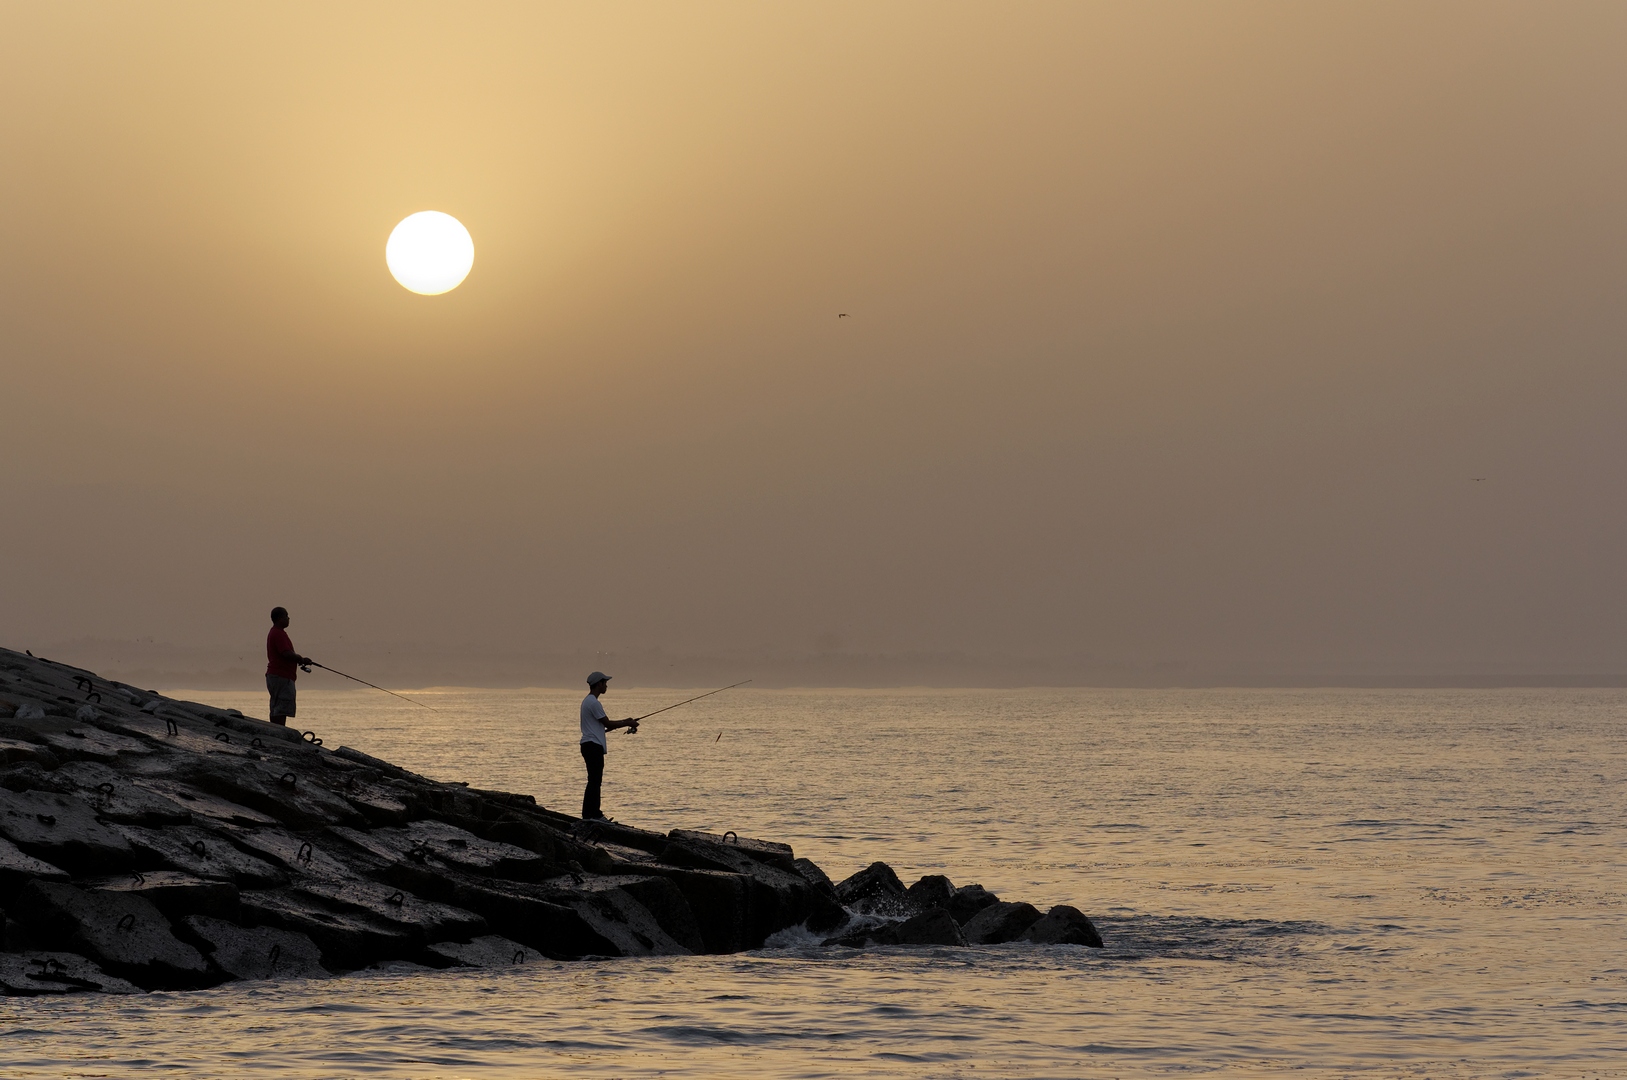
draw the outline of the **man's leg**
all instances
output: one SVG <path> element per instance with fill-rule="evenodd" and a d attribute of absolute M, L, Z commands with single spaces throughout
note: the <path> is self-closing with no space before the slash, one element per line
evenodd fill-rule
<path fill-rule="evenodd" d="M 269 717 L 271 723 L 281 726 L 286 726 L 286 718 L 295 714 L 293 685 L 291 681 L 267 674 L 266 681 L 270 700 Z"/>
<path fill-rule="evenodd" d="M 587 768 L 587 781 L 583 797 L 582 816 L 584 820 L 601 816 L 601 790 L 604 768 L 605 750 L 594 743 L 586 742 L 579 745 Z"/>

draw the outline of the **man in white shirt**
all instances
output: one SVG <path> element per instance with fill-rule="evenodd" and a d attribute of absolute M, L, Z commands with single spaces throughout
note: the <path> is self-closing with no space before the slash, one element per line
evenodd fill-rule
<path fill-rule="evenodd" d="M 580 749 L 587 767 L 587 781 L 583 799 L 582 818 L 586 820 L 608 820 L 601 811 L 600 800 L 605 757 L 607 748 L 606 730 L 626 727 L 632 734 L 638 730 L 638 722 L 634 717 L 611 722 L 598 698 L 608 690 L 609 675 L 596 671 L 587 677 L 590 692 L 581 703 L 581 732 Z"/>

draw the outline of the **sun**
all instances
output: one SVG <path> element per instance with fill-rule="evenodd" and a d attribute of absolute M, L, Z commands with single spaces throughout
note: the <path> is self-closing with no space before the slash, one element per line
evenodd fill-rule
<path fill-rule="evenodd" d="M 397 224 L 387 241 L 385 254 L 387 266 L 395 279 L 408 290 L 423 295 L 439 295 L 456 288 L 470 272 L 474 257 L 474 246 L 470 233 L 455 217 L 438 211 L 422 211 L 410 215 Z"/>

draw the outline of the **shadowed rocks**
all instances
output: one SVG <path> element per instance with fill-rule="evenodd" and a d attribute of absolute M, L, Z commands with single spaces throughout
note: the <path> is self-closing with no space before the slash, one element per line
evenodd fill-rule
<path fill-rule="evenodd" d="M 731 952 L 756 948 L 781 931 L 828 933 L 833 944 L 949 947 L 1020 940 L 1041 945 L 1099 945 L 1095 927 L 1075 908 L 1060 906 L 1044 917 L 1027 904 L 1004 904 L 977 885 L 957 888 L 943 875 L 926 875 L 907 889 L 888 865 L 876 862 L 839 884 L 786 844 L 723 832 L 680 829 L 664 832 L 577 818 L 541 807 L 531 796 L 435 781 L 351 748 L 324 748 L 314 735 L 101 679 L 87 672 L 0 649 L 0 905 L 5 915 L 0 950 L 0 987 L 7 995 L 204 988 L 232 979 L 323 977 L 363 968 L 510 967 L 536 960 Z"/>

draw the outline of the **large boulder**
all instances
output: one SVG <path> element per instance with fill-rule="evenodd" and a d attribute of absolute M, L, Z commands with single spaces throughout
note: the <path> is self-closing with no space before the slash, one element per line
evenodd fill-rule
<path fill-rule="evenodd" d="M 186 755 L 176 767 L 176 777 L 196 788 L 266 814 L 294 829 L 313 829 L 331 825 L 364 825 L 367 820 L 343 798 L 313 780 L 314 773 L 308 768 L 288 767 L 292 762 L 257 761 L 220 755 Z"/>
<path fill-rule="evenodd" d="M 177 826 L 161 829 L 124 826 L 120 830 L 136 850 L 139 864 L 145 867 L 162 866 L 200 877 L 229 881 L 241 888 L 256 889 L 274 888 L 288 884 L 289 876 L 285 870 L 265 859 L 246 853 L 220 833 L 197 826 Z"/>
<path fill-rule="evenodd" d="M 30 952 L 26 953 L 0 953 L 0 992 L 7 996 L 44 996 L 88 992 L 127 994 L 140 993 L 140 988 L 127 981 L 107 974 L 87 958 L 72 953 L 52 952 Z"/>
<path fill-rule="evenodd" d="M 967 944 L 967 938 L 951 915 L 943 908 L 935 908 L 912 917 L 896 927 L 895 934 L 896 941 L 903 945 L 941 945 L 962 946 Z"/>
<path fill-rule="evenodd" d="M 229 918 L 237 914 L 238 888 L 229 881 L 202 878 L 179 871 L 158 870 L 141 873 L 137 872 L 84 883 L 82 887 L 92 891 L 109 892 L 144 897 L 171 919 L 193 914 Z"/>
<path fill-rule="evenodd" d="M 963 929 L 968 944 L 998 944 L 1016 940 L 1035 923 L 1040 920 L 1041 914 L 1033 905 L 1021 902 L 999 902 L 986 907 L 966 923 Z"/>
<path fill-rule="evenodd" d="M 349 828 L 338 828 L 331 831 L 358 849 L 384 862 L 409 862 L 424 866 L 443 866 L 469 873 L 518 881 L 541 881 L 556 867 L 552 860 L 515 845 L 482 839 L 469 831 L 438 821 L 417 821 L 403 827 L 382 828 L 365 831 Z"/>
<path fill-rule="evenodd" d="M 906 890 L 896 873 L 886 863 L 877 861 L 836 885 L 836 895 L 841 904 L 853 911 L 864 914 L 899 915 L 907 913 L 911 906 L 906 896 Z"/>
<path fill-rule="evenodd" d="M 6 902 L 19 890 L 35 879 L 51 881 L 66 881 L 70 876 L 58 867 L 23 852 L 7 839 L 0 837 L 0 903 Z"/>
<path fill-rule="evenodd" d="M 133 866 L 134 853 L 125 836 L 99 821 L 89 805 L 73 796 L 41 791 L 15 792 L 0 790 L 0 832 L 25 852 L 71 872 L 104 872 Z"/>
<path fill-rule="evenodd" d="M 979 883 L 956 888 L 944 905 L 962 927 L 981 911 L 999 902 L 997 895 L 984 889 Z"/>
<path fill-rule="evenodd" d="M 807 881 L 819 892 L 832 900 L 837 900 L 836 887 L 829 877 L 818 865 L 806 858 L 798 858 L 793 861 L 794 870 Z"/>
<path fill-rule="evenodd" d="M 1076 908 L 1069 905 L 1057 905 L 1020 935 L 1019 940 L 1045 944 L 1067 944 L 1098 948 L 1104 947 L 1100 934 L 1089 918 Z"/>
<path fill-rule="evenodd" d="M 133 782 L 124 774 L 98 761 L 77 761 L 64 766 L 59 770 L 60 774 L 74 782 L 97 816 L 104 821 L 151 826 L 186 824 L 191 821 L 191 812 L 179 800 Z"/>
<path fill-rule="evenodd" d="M 752 947 L 753 925 L 751 911 L 754 883 L 749 876 L 724 871 L 690 867 L 675 867 L 660 863 L 641 863 L 636 872 L 662 878 L 672 883 L 684 898 L 693 916 L 702 944 L 700 951 L 711 953 L 729 953 Z"/>
<path fill-rule="evenodd" d="M 271 861 L 288 872 L 293 880 L 328 880 L 345 881 L 374 874 L 388 864 L 388 859 L 365 849 L 343 842 L 342 830 L 326 833 L 297 834 L 279 827 L 224 830 L 235 844 L 256 857 Z"/>
<path fill-rule="evenodd" d="M 321 965 L 321 950 L 310 937 L 298 932 L 268 927 L 245 928 L 230 922 L 202 915 L 185 917 L 182 923 L 189 936 L 204 947 L 214 965 L 234 978 L 244 980 L 307 978 L 324 978 L 328 973 Z"/>
<path fill-rule="evenodd" d="M 816 933 L 833 929 L 846 921 L 847 913 L 840 905 L 816 889 L 799 873 L 762 860 L 735 844 L 690 839 L 670 842 L 660 857 L 662 863 L 675 866 L 728 871 L 749 878 L 751 883 L 747 913 L 747 948 L 759 948 L 768 936 L 782 929 L 803 924 Z"/>
<path fill-rule="evenodd" d="M 198 951 L 175 937 L 164 915 L 148 899 L 127 893 L 82 890 L 70 884 L 35 881 L 20 892 L 8 912 L 30 926 L 39 937 L 63 949 L 88 956 L 97 961 L 103 969 L 147 989 L 191 989 L 214 985 L 220 981 Z"/>
<path fill-rule="evenodd" d="M 161 776 L 142 775 L 130 777 L 130 783 L 168 797 L 186 809 L 196 823 L 228 825 L 239 827 L 262 827 L 279 825 L 276 818 L 227 799 Z"/>
<path fill-rule="evenodd" d="M 299 892 L 316 898 L 338 910 L 361 912 L 389 924 L 419 944 L 450 939 L 465 939 L 482 934 L 488 929 L 486 920 L 479 915 L 454 906 L 424 899 L 386 884 L 365 880 L 343 881 L 312 879 L 299 882 L 293 887 Z"/>
<path fill-rule="evenodd" d="M 243 892 L 240 897 L 241 910 L 246 921 L 253 925 L 274 927 L 307 935 L 320 947 L 324 967 L 337 971 L 363 968 L 376 961 L 409 958 L 415 954 L 421 942 L 398 926 L 359 910 L 336 911 L 316 897 L 290 889 Z"/>
<path fill-rule="evenodd" d="M 943 875 L 925 875 L 907 889 L 906 895 L 910 903 L 920 910 L 924 911 L 936 908 L 947 908 L 956 891 L 955 887 L 949 878 Z"/>
<path fill-rule="evenodd" d="M 510 939 L 495 935 L 484 935 L 467 942 L 441 942 L 429 945 L 428 952 L 452 965 L 484 968 L 509 967 L 538 959 L 539 954 Z"/>
<path fill-rule="evenodd" d="M 651 912 L 636 900 L 623 887 L 624 879 L 603 877 L 586 877 L 579 883 L 570 878 L 530 887 L 548 900 L 574 910 L 588 926 L 614 947 L 608 955 L 636 956 L 643 955 L 687 955 L 693 951 L 668 934 Z M 651 879 L 631 879 L 640 884 L 650 884 Z"/>
<path fill-rule="evenodd" d="M 752 858 L 792 873 L 796 872 L 795 860 L 792 847 L 782 843 L 741 837 L 733 833 L 718 834 L 700 831 L 675 829 L 668 834 L 670 840 L 689 843 L 722 844 L 731 846 Z"/>
<path fill-rule="evenodd" d="M 477 913 L 488 921 L 493 930 L 555 959 L 570 959 L 588 955 L 609 956 L 619 953 L 616 945 L 597 931 L 575 908 L 550 899 L 545 888 L 533 884 L 495 880 L 451 868 L 403 861 L 387 867 L 381 875 L 397 888 Z"/>

